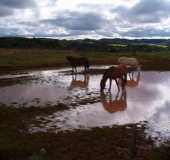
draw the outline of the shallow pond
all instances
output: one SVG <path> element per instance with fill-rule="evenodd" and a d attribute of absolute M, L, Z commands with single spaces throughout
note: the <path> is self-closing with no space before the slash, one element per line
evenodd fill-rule
<path fill-rule="evenodd" d="M 127 87 L 119 93 L 114 82 L 110 93 L 108 90 L 108 84 L 103 94 L 100 93 L 100 82 L 102 75 L 100 74 L 78 74 L 73 76 L 69 74 L 70 68 L 64 68 L 66 69 L 43 71 L 38 71 L 27 73 L 0 76 L 0 103 L 20 108 L 20 107 L 41 106 L 48 106 L 50 111 L 50 106 L 55 105 L 59 103 L 63 103 L 69 106 L 68 110 L 59 111 L 47 116 L 43 116 L 37 115 L 35 118 L 36 124 L 30 124 L 30 132 L 35 132 L 40 131 L 47 132 L 54 132 L 78 129 L 89 129 L 95 127 L 99 127 L 130 124 L 135 123 L 147 125 L 146 136 L 150 136 L 156 138 L 156 142 L 160 143 L 170 139 L 170 96 L 169 92 L 170 88 L 170 72 L 149 72 L 151 71 L 136 73 L 133 79 L 128 78 Z M 103 67 L 107 69 L 107 66 Z"/>

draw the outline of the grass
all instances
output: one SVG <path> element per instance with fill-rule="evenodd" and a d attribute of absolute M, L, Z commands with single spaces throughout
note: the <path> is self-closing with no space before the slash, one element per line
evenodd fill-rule
<path fill-rule="evenodd" d="M 127 47 L 127 45 L 119 44 L 111 44 L 111 46 L 116 47 Z"/>
<path fill-rule="evenodd" d="M 64 59 L 67 54 L 62 52 L 56 53 L 56 51 L 54 50 L 48 50 L 28 49 L 0 49 L 0 67 L 26 67 L 43 66 L 50 65 L 48 64 L 55 65 L 60 65 L 60 63 L 64 63 Z"/>
<path fill-rule="evenodd" d="M 170 70 L 170 53 L 168 52 L 148 53 L 138 53 L 140 52 L 132 53 L 115 53 L 105 52 L 107 53 L 99 52 L 85 52 L 65 51 L 61 51 L 53 49 L 6 49 L 0 48 L 0 72 L 4 72 L 20 70 L 33 69 L 45 68 L 54 67 L 59 67 L 68 66 L 68 64 L 65 58 L 68 55 L 81 56 L 85 56 L 89 58 L 91 64 L 94 65 L 98 65 L 105 64 L 103 65 L 112 64 L 117 64 L 117 61 L 118 57 L 123 56 L 135 57 L 139 59 L 140 63 L 143 65 L 143 69 L 164 70 Z"/>
<path fill-rule="evenodd" d="M 148 44 L 150 45 L 149 46 L 158 47 L 162 48 L 160 47 L 164 48 L 168 48 L 168 46 L 167 45 L 163 45 L 153 44 Z"/>

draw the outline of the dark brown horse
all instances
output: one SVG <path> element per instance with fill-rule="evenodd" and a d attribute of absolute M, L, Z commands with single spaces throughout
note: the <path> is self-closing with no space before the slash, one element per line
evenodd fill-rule
<path fill-rule="evenodd" d="M 100 83 L 100 87 L 101 93 L 104 89 L 106 84 L 107 79 L 111 80 L 110 81 L 109 91 L 111 89 L 112 81 L 113 80 L 115 80 L 116 84 L 118 88 L 118 92 L 120 90 L 119 83 L 118 85 L 118 80 L 121 80 L 123 88 L 127 80 L 127 69 L 126 65 L 118 65 L 117 67 L 113 66 L 107 69 L 104 73 Z"/>
<path fill-rule="evenodd" d="M 84 70 L 87 71 L 89 70 L 89 66 L 90 67 L 88 58 L 84 57 L 79 57 L 67 56 L 66 58 L 72 67 L 72 72 L 75 72 L 73 71 L 77 72 L 77 66 L 79 66 L 83 65 L 84 66 Z"/>

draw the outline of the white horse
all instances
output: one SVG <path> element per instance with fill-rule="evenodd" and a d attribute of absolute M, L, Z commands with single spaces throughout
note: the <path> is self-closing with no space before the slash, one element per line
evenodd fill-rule
<path fill-rule="evenodd" d="M 134 71 L 138 71 L 138 73 L 141 69 L 139 64 L 139 60 L 138 62 L 137 58 L 131 57 L 119 57 L 118 60 L 119 64 L 122 64 L 127 66 L 129 74 L 129 78 L 131 76 L 131 78 L 133 78 L 134 72 Z M 131 75 L 130 74 L 131 72 Z"/>
<path fill-rule="evenodd" d="M 118 60 L 119 63 L 122 64 L 132 67 L 137 67 L 135 68 L 139 67 L 139 63 L 137 59 L 133 57 L 120 57 Z"/>

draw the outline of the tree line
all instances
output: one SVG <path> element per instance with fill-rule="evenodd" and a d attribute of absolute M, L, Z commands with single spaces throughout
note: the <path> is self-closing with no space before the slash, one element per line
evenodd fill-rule
<path fill-rule="evenodd" d="M 134 40 L 126 39 L 118 39 L 120 38 L 112 39 L 102 39 L 98 40 L 90 39 L 86 39 L 80 40 L 82 39 L 74 40 L 61 40 L 57 39 L 39 38 L 33 38 L 13 37 L 4 37 L 0 38 L 0 48 L 30 48 L 51 49 L 65 50 L 86 51 L 91 51 L 112 52 L 152 52 L 169 51 L 170 49 L 170 40 L 168 39 L 132 39 Z"/>

